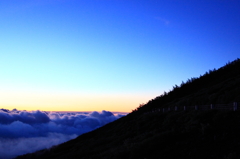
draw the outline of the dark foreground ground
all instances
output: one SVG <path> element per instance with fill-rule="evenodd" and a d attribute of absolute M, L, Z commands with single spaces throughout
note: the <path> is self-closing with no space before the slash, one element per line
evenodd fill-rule
<path fill-rule="evenodd" d="M 90 159 L 121 159 L 125 158 L 130 159 L 219 159 L 240 159 L 240 66 L 240 59 L 235 60 L 218 69 L 210 70 L 198 78 L 191 78 L 184 82 L 179 86 L 175 85 L 172 90 L 166 92 L 145 104 L 141 105 L 128 115 L 117 120 L 89 133 L 84 134 L 75 139 L 60 145 L 54 147 L 49 150 L 44 150 L 31 154 L 18 157 L 18 159 L 50 159 L 54 158 L 67 159 L 71 158 Z M 169 112 L 166 113 L 152 112 L 161 108 L 166 108 L 178 106 L 190 106 L 216 104 L 228 104 L 234 102 L 238 104 L 238 111 L 226 111 L 216 110 L 200 111 L 200 110 Z"/>
<path fill-rule="evenodd" d="M 115 159 L 119 158 L 159 159 L 171 159 L 175 158 L 186 159 L 240 159 L 240 111 L 225 111 L 211 110 L 209 111 L 198 111 L 158 113 L 148 113 L 136 115 L 131 114 L 92 132 L 84 134 L 75 139 L 55 147 L 49 150 L 44 150 L 31 154 L 18 157 L 18 159 L 29 158 L 43 158 L 45 159 L 60 158 L 64 159 L 69 158 L 79 158 L 83 159 L 98 158 Z"/>

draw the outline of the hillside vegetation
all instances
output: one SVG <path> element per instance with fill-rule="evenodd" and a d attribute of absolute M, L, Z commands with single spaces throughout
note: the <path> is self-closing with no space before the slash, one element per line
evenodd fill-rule
<path fill-rule="evenodd" d="M 185 82 L 182 82 L 181 86 L 174 85 L 172 91 L 166 92 L 162 95 L 155 98 L 151 100 L 146 104 L 139 107 L 137 112 L 145 112 L 153 110 L 153 109 L 161 107 L 174 106 L 176 105 L 181 106 L 213 104 L 228 104 L 234 102 L 240 102 L 240 59 L 238 59 L 230 63 L 229 63 L 217 70 L 216 69 L 208 71 L 203 75 L 198 78 L 193 78 L 189 79 Z"/>
<path fill-rule="evenodd" d="M 130 158 L 142 158 L 153 159 L 157 158 L 168 159 L 172 158 L 197 159 L 207 158 L 212 159 L 229 159 L 240 158 L 240 111 L 224 111 L 218 110 L 198 111 L 194 110 L 190 111 L 172 111 L 164 113 L 156 112 L 151 111 L 159 108 L 178 105 L 190 105 L 221 104 L 240 102 L 240 60 L 238 59 L 217 70 L 208 71 L 203 75 L 198 78 L 192 78 L 183 83 L 179 86 L 175 85 L 171 91 L 167 92 L 143 105 L 141 105 L 128 115 L 117 120 L 91 132 L 81 135 L 75 139 L 49 149 L 39 151 L 35 153 L 19 156 L 18 159 L 35 158 L 79 158 L 83 159 L 98 158 Z"/>

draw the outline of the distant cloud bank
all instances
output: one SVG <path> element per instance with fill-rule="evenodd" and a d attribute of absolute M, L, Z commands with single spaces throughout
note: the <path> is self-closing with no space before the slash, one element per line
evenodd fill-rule
<path fill-rule="evenodd" d="M 99 112 L 95 111 L 90 113 L 88 112 L 70 112 L 66 113 L 58 112 L 44 112 L 39 110 L 30 112 L 26 111 L 19 111 L 15 109 L 14 110 L 0 109 L 0 159 L 5 158 L 12 158 L 22 154 L 34 152 L 38 150 L 46 148 L 50 148 L 51 146 L 59 144 L 75 138 L 79 135 L 93 130 L 100 127 L 121 117 L 127 114 L 122 113 L 117 113 L 113 114 L 112 112 L 106 111 Z"/>

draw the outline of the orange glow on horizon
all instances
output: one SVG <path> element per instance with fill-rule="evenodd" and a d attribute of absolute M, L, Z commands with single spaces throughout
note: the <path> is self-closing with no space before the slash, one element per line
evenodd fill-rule
<path fill-rule="evenodd" d="M 24 92 L 17 91 L 13 92 L 9 92 L 0 92 L 1 99 L 0 102 L 0 107 L 6 109 L 12 110 L 13 109 L 32 111 L 32 110 L 53 111 L 100 111 L 105 110 L 115 112 L 130 112 L 136 108 L 142 103 L 145 103 L 153 97 L 147 96 L 146 95 L 132 94 L 100 94 L 67 93 L 45 92 Z"/>

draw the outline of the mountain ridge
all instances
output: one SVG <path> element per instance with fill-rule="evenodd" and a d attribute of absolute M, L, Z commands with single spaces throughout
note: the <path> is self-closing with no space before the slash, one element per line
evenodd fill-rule
<path fill-rule="evenodd" d="M 39 158 L 130 158 L 162 158 L 166 159 L 175 158 L 216 158 L 229 159 L 240 158 L 240 138 L 238 134 L 240 133 L 240 111 L 222 111 L 214 109 L 206 111 L 195 110 L 183 111 L 171 111 L 163 113 L 152 111 L 156 109 L 174 106 L 202 105 L 207 104 L 226 104 L 235 102 L 240 103 L 240 59 L 236 59 L 235 61 L 227 63 L 226 65 L 218 69 L 211 70 L 198 78 L 192 78 L 183 83 L 179 86 L 175 85 L 172 90 L 151 100 L 145 104 L 141 105 L 126 116 L 93 131 L 79 136 L 79 137 L 57 146 L 30 154 L 19 156 L 16 159 Z"/>

